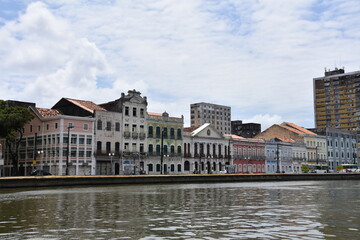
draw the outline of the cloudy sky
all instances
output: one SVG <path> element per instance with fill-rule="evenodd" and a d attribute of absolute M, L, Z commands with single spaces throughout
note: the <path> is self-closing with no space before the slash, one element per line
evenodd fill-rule
<path fill-rule="evenodd" d="M 263 129 L 275 123 L 289 121 L 305 127 L 314 127 L 312 78 L 323 76 L 324 69 L 345 68 L 345 72 L 360 71 L 360 0 L 135 0 L 106 1 L 102 0 L 51 0 L 47 1 L 15 0 L 0 0 L 0 99 L 36 102 L 38 107 L 52 107 L 62 96 L 102 103 L 119 98 L 122 93 L 134 88 L 149 98 L 148 112 L 168 112 L 173 116 L 185 116 L 185 125 L 189 126 L 189 111 L 191 102 L 208 102 L 232 106 L 232 120 L 261 123 Z"/>

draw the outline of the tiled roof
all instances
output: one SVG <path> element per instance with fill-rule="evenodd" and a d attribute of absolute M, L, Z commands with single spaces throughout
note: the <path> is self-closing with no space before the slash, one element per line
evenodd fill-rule
<path fill-rule="evenodd" d="M 275 137 L 278 139 L 283 142 L 294 143 L 295 143 L 295 140 L 289 138 L 285 138 Z"/>
<path fill-rule="evenodd" d="M 292 123 L 288 122 L 284 122 L 283 124 L 284 124 L 291 127 L 296 129 L 306 134 L 311 135 L 316 135 L 316 134 L 304 128 Z"/>
<path fill-rule="evenodd" d="M 162 116 L 162 114 L 160 113 L 156 113 L 148 112 L 148 115 L 155 116 Z"/>
<path fill-rule="evenodd" d="M 88 111 L 92 113 L 96 110 L 105 111 L 107 110 L 94 103 L 90 101 L 80 100 L 72 99 L 68 98 L 64 98 L 68 101 Z"/>
<path fill-rule="evenodd" d="M 302 132 L 298 130 L 288 126 L 284 125 L 276 125 L 283 128 L 284 128 L 297 134 L 302 136 L 305 135 L 304 132 Z"/>
<path fill-rule="evenodd" d="M 59 110 L 55 109 L 40 108 L 36 108 L 37 112 L 44 118 L 47 118 L 55 116 L 62 115 L 62 114 Z"/>
<path fill-rule="evenodd" d="M 246 138 L 233 134 L 224 134 L 225 137 L 229 137 L 233 139 L 244 139 Z"/>

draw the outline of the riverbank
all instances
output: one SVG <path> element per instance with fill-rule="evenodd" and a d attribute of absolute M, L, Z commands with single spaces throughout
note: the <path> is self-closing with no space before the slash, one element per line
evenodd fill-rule
<path fill-rule="evenodd" d="M 150 184 L 173 183 L 206 183 L 229 182 L 269 181 L 297 181 L 320 180 L 360 180 L 360 173 L 327 173 L 325 174 L 200 174 L 178 175 L 127 175 L 77 176 L 52 176 L 30 177 L 4 177 L 0 178 L 0 188 L 12 188 L 35 187 L 71 186 L 92 185 L 104 185 L 127 184 Z"/>

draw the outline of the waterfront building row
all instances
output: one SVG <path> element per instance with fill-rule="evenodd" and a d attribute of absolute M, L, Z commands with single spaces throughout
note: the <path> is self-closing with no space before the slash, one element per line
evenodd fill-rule
<path fill-rule="evenodd" d="M 331 170 L 336 170 L 337 166 L 346 163 L 358 163 L 357 156 L 357 142 L 356 135 L 346 132 L 335 132 L 330 129 L 322 131 L 308 130 L 291 123 L 275 124 L 259 134 L 254 138 L 246 138 L 231 134 L 223 134 L 210 123 L 205 123 L 200 126 L 184 127 L 184 117 L 171 117 L 167 112 L 161 113 L 151 113 L 147 111 L 147 98 L 142 96 L 140 92 L 131 89 L 126 96 L 123 92 L 120 98 L 114 101 L 102 104 L 96 104 L 90 101 L 63 98 L 50 109 L 38 108 L 33 105 L 28 106 L 35 116 L 32 121 L 24 126 L 23 135 L 19 151 L 19 169 L 22 175 L 28 175 L 33 169 L 43 169 L 55 175 L 93 175 L 130 174 L 162 174 L 215 173 L 250 173 L 301 172 L 301 166 L 308 163 L 317 163 L 328 164 Z M 4 163 L 1 175 L 11 175 L 12 166 L 7 154 L 4 140 L 1 144 Z"/>

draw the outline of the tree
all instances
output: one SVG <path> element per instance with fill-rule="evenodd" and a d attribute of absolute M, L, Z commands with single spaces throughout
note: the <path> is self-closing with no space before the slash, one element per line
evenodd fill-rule
<path fill-rule="evenodd" d="M 23 136 L 22 130 L 25 124 L 31 121 L 35 117 L 30 110 L 26 108 L 17 106 L 15 107 L 9 107 L 5 101 L 0 100 L 0 138 L 4 138 L 6 142 L 6 146 L 8 151 L 9 156 L 12 162 L 13 168 L 13 172 L 12 170 L 13 175 L 18 175 L 18 154 L 19 146 Z"/>

